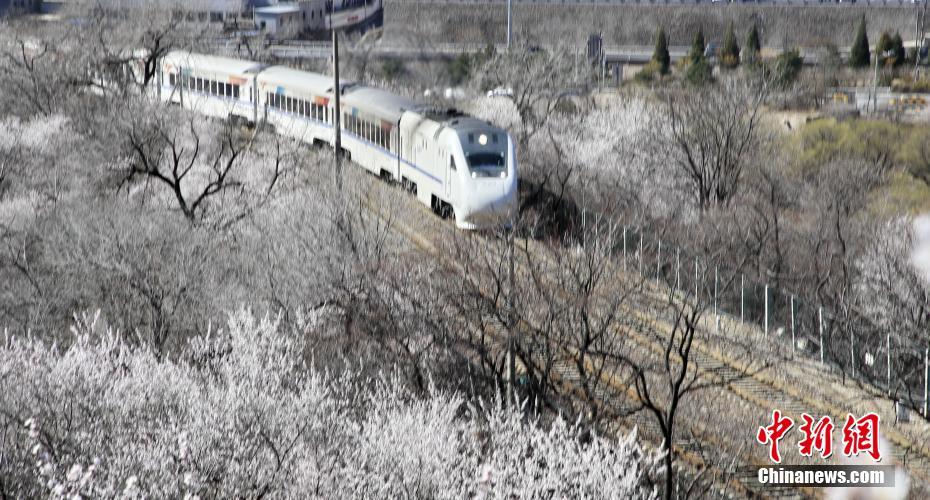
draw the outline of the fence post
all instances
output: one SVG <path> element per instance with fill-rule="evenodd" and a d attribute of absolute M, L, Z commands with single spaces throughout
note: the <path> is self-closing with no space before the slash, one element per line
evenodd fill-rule
<path fill-rule="evenodd" d="M 644 277 L 642 268 L 643 262 L 643 254 L 644 246 L 643 233 L 641 230 L 640 237 L 640 245 L 638 257 L 639 264 L 639 274 Z"/>
<path fill-rule="evenodd" d="M 790 314 L 791 324 L 792 346 L 792 351 L 796 350 L 797 342 L 796 344 L 795 321 L 794 297 L 795 296 L 791 295 L 790 300 Z"/>
<path fill-rule="evenodd" d="M 888 394 L 891 395 L 891 347 L 890 332 L 888 332 L 887 335 L 887 378 Z"/>
<path fill-rule="evenodd" d="M 658 286 L 660 282 L 661 264 L 661 254 L 662 244 L 661 239 L 658 240 L 657 259 L 656 285 Z"/>
<path fill-rule="evenodd" d="M 680 283 L 681 285 L 680 278 L 680 247 L 676 247 L 676 290 L 680 290 Z"/>
<path fill-rule="evenodd" d="M 718 316 L 718 266 L 715 265 L 714 284 L 714 313 L 715 317 Z"/>
<path fill-rule="evenodd" d="M 767 337 L 769 330 L 769 315 L 768 292 L 768 286 L 766 283 L 764 290 L 764 332 Z"/>
<path fill-rule="evenodd" d="M 625 274 L 627 271 L 627 228 L 628 227 L 624 226 L 623 231 L 623 270 Z"/>
<path fill-rule="evenodd" d="M 740 318 L 741 322 L 745 322 L 744 315 L 744 287 L 745 275 L 741 273 L 741 285 L 740 289 L 741 293 L 740 304 Z"/>
<path fill-rule="evenodd" d="M 925 373 L 924 396 L 924 418 L 930 418 L 930 414 L 928 414 L 928 406 L 930 406 L 928 403 L 928 386 L 930 386 L 930 347 L 925 349 Z"/>
<path fill-rule="evenodd" d="M 819 318 L 819 327 L 820 349 L 820 361 L 822 365 L 824 362 L 824 348 L 823 335 L 824 331 L 823 314 L 823 309 L 820 305 L 818 312 Z"/>
<path fill-rule="evenodd" d="M 854 341 L 855 339 L 853 330 L 850 327 L 850 341 L 851 363 L 851 371 L 853 377 L 856 373 L 855 358 L 855 346 Z"/>

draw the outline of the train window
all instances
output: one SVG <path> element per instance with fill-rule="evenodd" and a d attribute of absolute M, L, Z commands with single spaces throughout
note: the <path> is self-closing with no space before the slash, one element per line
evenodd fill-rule
<path fill-rule="evenodd" d="M 449 160 L 449 166 L 451 170 L 455 171 L 457 170 L 455 162 L 454 157 L 450 155 Z"/>
<path fill-rule="evenodd" d="M 212 94 L 218 94 L 216 83 L 215 81 L 209 79 L 209 83 L 208 92 Z"/>
<path fill-rule="evenodd" d="M 498 142 L 498 134 L 494 133 L 496 134 L 492 134 L 492 142 L 495 144 L 499 143 Z"/>
<path fill-rule="evenodd" d="M 227 97 L 232 97 L 233 95 L 233 85 L 228 83 L 226 83 L 226 93 Z"/>
<path fill-rule="evenodd" d="M 227 95 L 225 93 L 225 85 L 222 83 L 219 82 L 217 83 L 218 87 L 217 91 L 218 89 L 217 95 L 223 96 Z"/>
<path fill-rule="evenodd" d="M 240 95 L 240 86 L 236 85 L 233 85 L 232 87 L 233 93 L 232 91 L 234 99 L 239 99 Z"/>
<path fill-rule="evenodd" d="M 173 73 L 169 73 L 169 81 L 171 86 L 176 86 L 176 75 Z"/>

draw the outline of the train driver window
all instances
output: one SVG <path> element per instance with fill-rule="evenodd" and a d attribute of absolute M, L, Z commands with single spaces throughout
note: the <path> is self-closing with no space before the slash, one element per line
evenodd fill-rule
<path fill-rule="evenodd" d="M 449 166 L 452 171 L 456 171 L 457 170 L 455 162 L 454 157 L 450 155 L 449 158 Z"/>

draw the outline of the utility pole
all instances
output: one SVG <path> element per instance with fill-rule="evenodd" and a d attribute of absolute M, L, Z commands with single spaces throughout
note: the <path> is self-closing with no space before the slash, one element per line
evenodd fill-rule
<path fill-rule="evenodd" d="M 872 77 L 872 93 L 869 100 L 872 105 L 872 113 L 878 112 L 878 45 L 876 42 L 874 51 L 875 55 L 875 73 Z"/>
<path fill-rule="evenodd" d="M 507 48 L 508 52 L 511 48 L 512 42 L 512 0 L 508 0 L 507 3 Z"/>
<path fill-rule="evenodd" d="M 918 4 L 915 4 L 916 13 L 915 40 L 915 57 L 914 76 L 915 82 L 919 77 L 919 65 L 921 58 L 920 54 L 924 39 L 925 33 L 926 12 L 927 8 L 928 0 L 924 0 L 922 7 Z"/>
<path fill-rule="evenodd" d="M 334 2 L 332 2 L 330 22 L 332 34 L 333 60 L 334 70 L 334 87 L 333 85 L 335 99 L 334 120 L 334 170 L 335 182 L 337 189 L 342 190 L 341 159 L 341 112 L 340 99 L 341 93 L 339 73 L 339 63 L 338 32 L 333 24 L 334 14 Z"/>

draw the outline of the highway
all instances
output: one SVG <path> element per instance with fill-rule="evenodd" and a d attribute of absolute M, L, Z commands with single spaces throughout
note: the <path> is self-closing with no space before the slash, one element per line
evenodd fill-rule
<path fill-rule="evenodd" d="M 409 45 L 377 43 L 373 48 L 356 49 L 347 45 L 346 50 L 351 53 L 368 53 L 378 58 L 430 60 L 451 58 L 464 53 L 475 53 L 486 49 L 487 44 L 453 43 L 444 43 L 415 47 Z M 276 58 L 326 59 L 332 56 L 332 47 L 330 42 L 290 41 L 270 45 L 268 49 Z M 608 46 L 604 50 L 607 63 L 646 64 L 652 57 L 654 48 L 650 46 L 636 45 Z M 801 54 L 806 65 L 818 65 L 822 49 L 814 48 L 801 48 Z M 673 62 L 686 57 L 690 50 L 690 46 L 669 46 L 669 52 Z M 844 58 L 850 53 L 848 46 L 839 49 L 840 56 Z M 500 52 L 506 49 L 505 44 L 496 44 L 495 49 Z M 576 48 L 579 53 L 584 52 L 584 46 Z M 778 52 L 778 50 L 770 49 L 765 52 Z"/>

